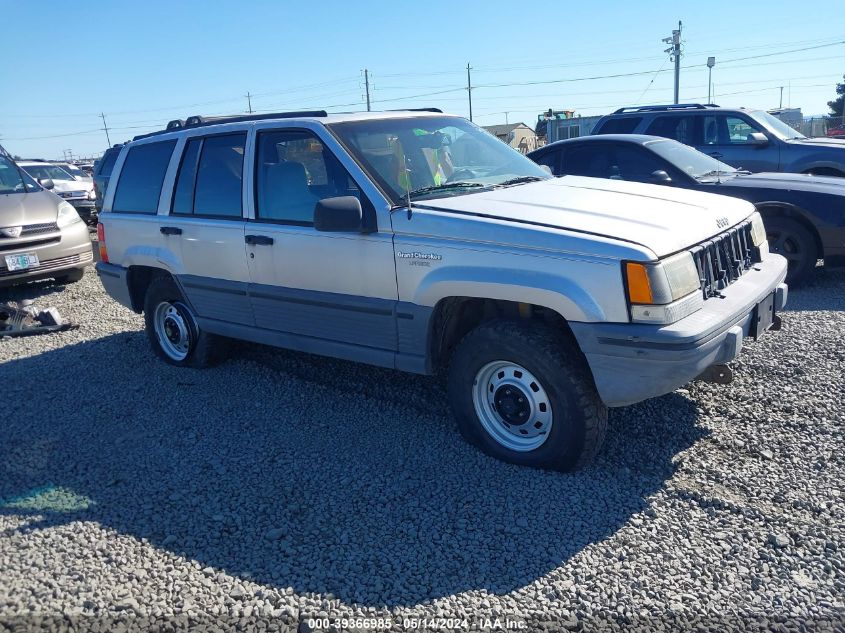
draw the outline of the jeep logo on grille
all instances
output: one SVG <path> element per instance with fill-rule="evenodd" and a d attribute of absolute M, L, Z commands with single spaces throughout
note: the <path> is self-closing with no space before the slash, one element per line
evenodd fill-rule
<path fill-rule="evenodd" d="M 729 225 L 729 221 L 727 217 L 719 217 L 721 218 L 717 218 L 716 222 L 718 228 L 723 228 Z"/>
<path fill-rule="evenodd" d="M 9 238 L 17 238 L 21 236 L 22 230 L 22 226 L 16 226 L 10 227 L 0 228 L 0 235 Z"/>

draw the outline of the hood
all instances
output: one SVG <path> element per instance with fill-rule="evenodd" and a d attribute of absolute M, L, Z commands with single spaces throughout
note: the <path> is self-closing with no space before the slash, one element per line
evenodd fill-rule
<path fill-rule="evenodd" d="M 845 178 L 830 176 L 818 176 L 807 174 L 784 173 L 774 172 L 760 172 L 762 173 L 744 174 L 722 180 L 725 185 L 798 191 L 803 191 L 845 196 Z"/>
<path fill-rule="evenodd" d="M 0 195 L 0 228 L 33 224 L 47 223 L 56 221 L 60 200 L 53 194 L 47 191 L 40 191 L 31 193 L 20 193 Z"/>
<path fill-rule="evenodd" d="M 477 214 L 512 221 L 539 224 L 633 242 L 649 248 L 659 257 L 671 254 L 703 241 L 740 222 L 754 212 L 753 204 L 737 198 L 657 185 L 573 176 L 564 176 L 543 181 L 449 198 L 420 201 L 417 206 L 435 209 Z"/>
<path fill-rule="evenodd" d="M 75 191 L 89 191 L 93 189 L 93 183 L 84 181 L 72 180 L 54 180 L 54 190 L 58 192 Z"/>
<path fill-rule="evenodd" d="M 790 144 L 815 146 L 836 147 L 845 148 L 845 138 L 823 137 L 815 137 L 817 138 L 793 139 L 785 141 Z"/>

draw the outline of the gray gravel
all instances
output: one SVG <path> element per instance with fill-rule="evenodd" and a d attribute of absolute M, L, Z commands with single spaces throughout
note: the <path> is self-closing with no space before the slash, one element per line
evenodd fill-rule
<path fill-rule="evenodd" d="M 792 291 L 783 329 L 743 352 L 732 386 L 698 384 L 637 406 L 611 411 L 607 444 L 591 468 L 569 476 L 501 464 L 460 441 L 438 380 L 250 345 L 238 345 L 223 366 L 203 371 L 172 368 L 155 359 L 142 332 L 142 319 L 107 299 L 92 270 L 77 284 L 62 289 L 47 282 L 0 293 L 0 299 L 36 298 L 38 306 L 55 306 L 81 327 L 61 334 L 0 341 L 0 377 L 5 411 L 0 426 L 0 622 L 83 623 L 86 630 L 109 629 L 108 618 L 126 618 L 137 624 L 205 622 L 229 629 L 257 624 L 292 630 L 308 616 L 390 616 L 397 631 L 406 617 L 467 617 L 467 624 L 482 627 L 484 618 L 528 618 L 533 629 L 687 628 L 694 622 L 748 630 L 781 620 L 784 627 L 841 630 L 845 613 L 845 475 L 843 377 L 845 362 L 845 270 L 822 270 L 810 287 Z"/>

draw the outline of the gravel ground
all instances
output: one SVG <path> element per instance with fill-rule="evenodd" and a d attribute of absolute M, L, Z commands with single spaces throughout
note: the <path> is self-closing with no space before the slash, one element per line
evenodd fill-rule
<path fill-rule="evenodd" d="M 81 327 L 58 334 L 0 341 L 0 372 L 5 406 L 0 431 L 0 623 L 110 630 L 116 618 L 135 626 L 206 624 L 231 629 L 257 624 L 270 630 L 308 630 L 308 616 L 392 618 L 393 629 L 415 629 L 412 617 L 465 617 L 460 627 L 530 622 L 530 629 L 690 628 L 696 623 L 728 629 L 762 629 L 776 620 L 791 628 L 843 630 L 845 614 L 845 454 L 843 450 L 845 339 L 845 270 L 821 270 L 811 286 L 792 292 L 783 328 L 742 353 L 731 386 L 695 384 L 664 397 L 611 412 L 607 444 L 592 466 L 569 476 L 497 463 L 461 441 L 445 406 L 439 380 L 250 345 L 238 345 L 223 366 L 203 371 L 172 368 L 155 359 L 142 332 L 142 319 L 106 298 L 92 269 L 79 284 L 63 288 L 45 282 L 0 293 L 0 299 L 36 298 L 38 307 L 54 306 Z"/>

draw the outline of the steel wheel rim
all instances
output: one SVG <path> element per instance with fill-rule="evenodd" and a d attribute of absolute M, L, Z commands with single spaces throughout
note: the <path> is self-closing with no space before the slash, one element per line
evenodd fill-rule
<path fill-rule="evenodd" d="M 800 244 L 791 233 L 780 231 L 772 231 L 767 234 L 767 239 L 770 245 L 770 251 L 786 258 L 790 264 L 801 260 L 802 254 Z"/>
<path fill-rule="evenodd" d="M 473 385 L 473 402 L 477 416 L 487 434 L 504 448 L 519 452 L 534 451 L 546 442 L 551 431 L 553 422 L 553 414 L 550 400 L 541 382 L 524 367 L 510 361 L 494 361 L 484 366 L 477 372 Z"/>
<path fill-rule="evenodd" d="M 156 308 L 153 319 L 155 332 L 162 350 L 173 360 L 181 361 L 187 358 L 191 344 L 191 331 L 185 316 L 183 312 L 184 308 L 178 304 L 174 304 L 165 301 L 160 303 Z"/>

